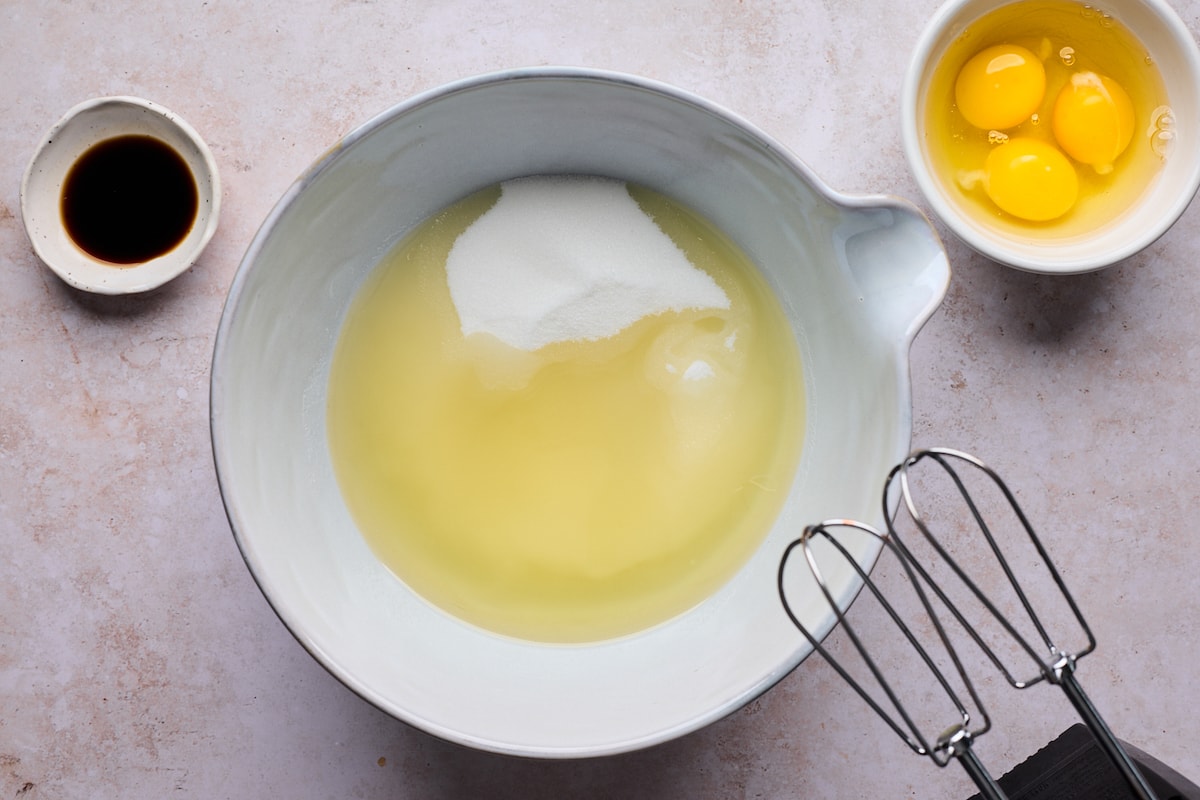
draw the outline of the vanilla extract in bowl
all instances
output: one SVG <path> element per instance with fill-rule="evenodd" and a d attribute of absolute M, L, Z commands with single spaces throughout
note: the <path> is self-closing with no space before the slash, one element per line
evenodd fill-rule
<path fill-rule="evenodd" d="M 152 135 L 130 134 L 102 140 L 85 151 L 69 171 L 63 184 L 60 205 L 61 216 L 70 239 L 81 249 L 95 258 L 119 266 L 129 266 L 149 261 L 171 251 L 186 238 L 197 218 L 199 195 L 195 179 L 184 158 L 169 145 Z"/>

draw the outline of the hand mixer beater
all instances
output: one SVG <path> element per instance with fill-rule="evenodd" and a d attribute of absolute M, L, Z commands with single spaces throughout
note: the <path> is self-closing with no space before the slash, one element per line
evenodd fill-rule
<path fill-rule="evenodd" d="M 784 551 L 778 573 L 778 591 L 788 617 L 814 648 L 914 752 L 931 757 L 939 767 L 958 760 L 986 800 L 1034 797 L 1076 796 L 1131 797 L 1144 800 L 1200 799 L 1200 788 L 1155 760 L 1123 744 L 1113 734 L 1079 684 L 1076 673 L 1079 660 L 1095 649 L 1096 641 L 1072 595 L 1010 489 L 994 471 L 975 457 L 951 449 L 937 448 L 914 452 L 888 474 L 882 499 L 886 533 L 854 520 L 836 519 L 809 526 Z M 998 782 L 993 779 L 972 749 L 972 742 L 991 728 L 991 722 L 957 644 L 972 641 L 985 662 L 994 666 L 1012 688 L 1023 689 L 1043 682 L 1061 687 L 1091 735 L 1072 729 Z M 889 623 L 913 656 L 913 664 L 940 689 L 948 717 L 939 735 L 927 735 L 935 707 L 923 697 L 917 714 L 904 701 L 846 615 L 847 598 L 836 598 L 826 573 L 848 567 Z M 789 601 L 788 564 L 795 552 L 803 552 L 804 561 L 857 656 L 862 682 L 808 627 Z M 890 553 L 901 568 L 898 578 L 916 618 L 908 618 L 870 576 L 847 544 L 851 537 L 865 538 L 868 551 Z M 1067 749 L 1071 758 L 1091 757 L 1111 764 L 1091 792 L 1081 785 L 1080 769 L 1062 769 Z M 1046 621 L 1066 616 L 1076 627 L 1083 646 L 1071 651 L 1057 644 Z M 1036 592 L 1028 591 L 1017 576 L 1021 565 L 1043 576 Z M 939 483 L 950 490 L 927 495 L 924 506 L 916 502 L 917 491 Z M 1113 768 L 1128 789 L 1128 794 L 1111 794 Z M 976 543 L 974 557 L 958 546 L 968 539 Z M 1055 788 L 1054 781 L 1073 775 L 1074 785 Z M 906 543 L 898 528 L 917 533 Z M 1045 603 L 1054 606 L 1054 615 L 1044 616 Z M 1032 667 L 1032 675 L 1017 674 Z"/>

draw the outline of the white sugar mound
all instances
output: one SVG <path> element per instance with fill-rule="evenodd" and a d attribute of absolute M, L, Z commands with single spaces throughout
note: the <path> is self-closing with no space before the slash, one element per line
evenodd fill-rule
<path fill-rule="evenodd" d="M 708 274 L 697 268 L 631 197 L 621 181 L 585 177 L 533 177 L 502 183 L 500 200 L 455 240 L 446 265 L 450 293 L 465 337 L 482 331 L 517 349 L 531 351 L 560 341 L 606 339 L 646 316 L 689 309 L 730 308 L 727 295 Z"/>

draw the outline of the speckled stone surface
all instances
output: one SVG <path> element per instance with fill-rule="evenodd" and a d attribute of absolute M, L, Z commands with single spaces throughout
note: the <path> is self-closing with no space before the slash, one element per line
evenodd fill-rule
<path fill-rule="evenodd" d="M 638 798 L 966 798 L 975 788 L 955 766 L 942 770 L 909 752 L 817 659 L 810 659 L 759 701 L 697 733 L 643 752 L 589 761 L 529 762 L 466 750 L 408 728 L 361 701 L 311 660 L 274 616 L 240 559 L 218 496 L 208 435 L 207 386 L 214 332 L 240 256 L 274 202 L 305 167 L 357 124 L 417 92 L 472 74 L 508 67 L 556 64 L 612 68 L 672 83 L 732 109 L 787 144 L 836 190 L 918 197 L 899 144 L 898 97 L 906 58 L 937 2 L 710 0 L 667 2 L 374 2 L 370 0 L 138 3 L 6 0 L 0 8 L 0 430 L 0 798 Z M 952 445 L 983 455 L 1008 477 L 1046 538 L 1095 630 L 1100 648 L 1081 662 L 1080 677 L 1111 726 L 1123 737 L 1200 781 L 1200 726 L 1193 701 L 1200 695 L 1200 550 L 1193 529 L 1200 503 L 1200 217 L 1193 206 L 1169 233 L 1145 252 L 1099 274 L 1053 279 L 1007 270 L 974 255 L 942 229 L 954 274 L 947 301 L 916 340 L 912 355 L 916 445 Z M 181 278 L 147 298 L 105 299 L 72 292 L 33 257 L 20 222 L 18 181 L 39 135 L 75 102 L 105 94 L 139 94 L 179 112 L 209 141 L 225 180 L 221 228 L 201 260 Z M 1046 689 L 1018 693 L 993 687 L 994 726 L 976 750 L 997 775 L 1032 753 L 1075 720 L 1062 694 Z M 1193 32 L 1200 31 L 1200 1 L 1174 2 Z"/>

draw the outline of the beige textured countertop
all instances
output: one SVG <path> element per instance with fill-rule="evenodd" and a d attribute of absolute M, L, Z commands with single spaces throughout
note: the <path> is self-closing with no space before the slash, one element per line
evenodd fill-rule
<path fill-rule="evenodd" d="M 209 361 L 222 303 L 244 249 L 274 202 L 307 165 L 356 125 L 412 94 L 472 74 L 508 67 L 556 64 L 610 68 L 670 82 L 738 112 L 790 147 L 836 190 L 918 197 L 899 144 L 898 93 L 909 51 L 937 2 L 704 0 L 671 2 L 373 2 L 369 0 L 138 3 L 5 0 L 0 7 L 0 415 L 0 798 L 761 798 L 965 798 L 975 790 L 958 767 L 941 770 L 910 752 L 814 658 L 749 707 L 701 731 L 647 751 L 599 760 L 542 763 L 478 753 L 441 742 L 391 719 L 350 693 L 304 652 L 270 610 L 239 557 L 220 500 L 212 465 L 207 415 Z M 1195 522 L 1200 501 L 1200 216 L 1194 206 L 1166 236 L 1142 254 L 1101 273 L 1055 280 L 1006 270 L 970 253 L 942 228 L 954 275 L 947 301 L 917 339 L 912 355 L 916 444 L 958 446 L 990 460 L 1010 479 L 1052 548 L 1097 634 L 1100 649 L 1081 662 L 1080 677 L 1115 732 L 1200 781 L 1200 600 Z M 182 114 L 209 141 L 223 175 L 221 228 L 198 265 L 149 297 L 107 300 L 72 292 L 35 259 L 20 224 L 18 181 L 37 139 L 68 107 L 106 93 L 142 95 Z M 999 775 L 1075 721 L 1061 693 L 1031 690 L 992 704 L 996 728 L 978 743 L 980 758 Z M 1174 2 L 1193 33 L 1200 32 L 1200 1 Z"/>

